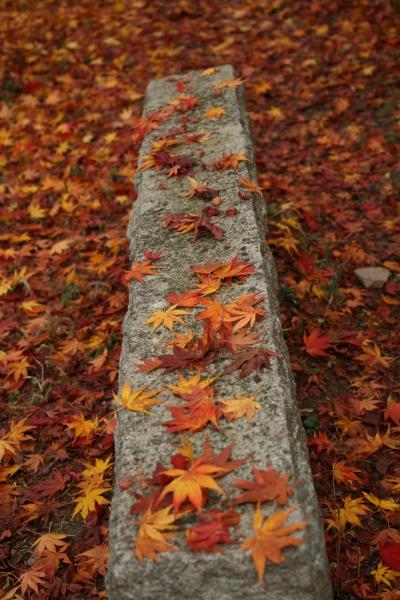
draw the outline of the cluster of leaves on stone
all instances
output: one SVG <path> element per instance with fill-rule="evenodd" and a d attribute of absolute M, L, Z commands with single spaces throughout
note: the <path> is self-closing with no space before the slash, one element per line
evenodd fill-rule
<path fill-rule="evenodd" d="M 155 357 L 146 357 L 136 368 L 146 373 L 160 368 L 168 372 L 195 370 L 195 374 L 189 377 L 179 374 L 176 384 L 166 384 L 166 388 L 179 399 L 179 404 L 167 406 L 172 419 L 160 423 L 171 433 L 183 434 L 183 445 L 171 458 L 171 469 L 158 462 L 149 478 L 133 472 L 129 481 L 116 482 L 137 498 L 131 508 L 131 514 L 138 515 L 135 549 L 137 558 L 142 561 L 146 558 L 159 561 L 159 553 L 178 550 L 170 541 L 180 530 L 184 530 L 186 542 L 193 551 L 221 552 L 221 544 L 237 544 L 240 536 L 231 529 L 240 523 L 240 514 L 233 506 L 250 502 L 257 504 L 254 520 L 254 535 L 243 542 L 242 550 L 251 549 L 260 584 L 264 581 L 265 567 L 268 561 L 278 564 L 285 560 L 282 549 L 300 544 L 303 540 L 290 534 L 304 528 L 306 522 L 284 523 L 295 506 L 273 513 L 264 521 L 260 507 L 262 503 L 276 501 L 279 506 L 284 506 L 292 492 L 287 475 L 279 473 L 269 465 L 266 471 L 253 466 L 253 481 L 236 479 L 233 485 L 246 491 L 234 497 L 215 481 L 240 467 L 249 458 L 231 459 L 234 442 L 220 452 L 215 452 L 206 437 L 203 452 L 195 457 L 189 437 L 208 426 L 219 430 L 223 419 L 230 421 L 245 418 L 251 423 L 262 404 L 253 396 L 237 395 L 233 398 L 218 397 L 217 385 L 225 373 L 239 371 L 242 377 L 269 367 L 269 359 L 277 354 L 262 345 L 257 334 L 252 330 L 265 313 L 260 305 L 264 297 L 256 293 L 242 294 L 224 305 L 216 294 L 225 286 L 233 285 L 256 273 L 251 264 L 233 257 L 230 261 L 191 266 L 198 279 L 198 286 L 178 294 L 172 291 L 165 300 L 170 306 L 151 314 L 145 323 L 155 328 L 164 327 L 172 332 L 176 323 L 182 324 L 189 313 L 202 323 L 203 332 L 197 337 L 191 329 L 180 328 L 180 332 L 167 342 L 169 352 Z M 145 415 L 162 401 L 158 395 L 163 391 L 144 388 L 134 389 L 126 381 L 115 401 L 124 409 Z M 161 254 L 146 251 L 146 262 L 135 261 L 125 278 L 145 285 L 143 277 L 156 275 L 155 269 L 149 270 L 149 263 L 161 259 Z M 202 378 L 202 373 L 221 356 L 231 360 L 223 372 L 217 376 Z M 201 189 L 202 197 L 211 200 L 217 193 L 203 185 Z M 240 80 L 230 79 L 219 84 L 233 87 L 241 84 Z M 197 191 L 201 187 L 191 178 L 190 182 Z M 170 139 L 163 133 L 163 143 L 168 144 Z M 199 514 L 198 521 L 194 521 L 194 511 Z M 149 168 L 150 156 L 143 167 Z M 222 507 L 219 496 L 225 496 Z"/>
<path fill-rule="evenodd" d="M 143 133 L 140 101 L 148 79 L 186 70 L 232 62 L 244 81 L 254 128 L 260 184 L 267 190 L 271 246 L 275 252 L 281 283 L 282 316 L 308 434 L 315 481 L 326 521 L 328 551 L 338 598 L 399 599 L 399 437 L 398 362 L 399 266 L 398 65 L 399 17 L 388 0 L 240 1 L 219 4 L 210 0 L 78 2 L 2 2 L 0 25 L 3 55 L 0 71 L 1 332 L 0 371 L 4 381 L 1 392 L 1 522 L 0 547 L 2 599 L 21 596 L 34 600 L 65 597 L 103 597 L 113 420 L 111 402 L 117 372 L 122 320 L 127 300 L 120 278 L 127 266 L 126 221 L 135 194 L 131 182 Z M 382 264 L 392 273 L 383 290 L 363 289 L 353 272 L 357 267 Z M 194 219 L 170 217 L 168 226 L 179 231 L 188 228 L 188 236 L 213 235 L 207 224 Z M 214 111 L 205 118 L 224 119 L 223 112 Z M 203 220 L 216 224 L 211 212 Z M 158 265 L 146 258 L 148 270 Z"/>

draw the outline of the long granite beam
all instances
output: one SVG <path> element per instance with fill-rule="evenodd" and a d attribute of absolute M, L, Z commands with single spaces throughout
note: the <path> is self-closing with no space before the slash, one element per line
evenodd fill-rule
<path fill-rule="evenodd" d="M 332 594 L 320 514 L 309 466 L 305 436 L 296 406 L 295 391 L 288 354 L 282 334 L 277 297 L 277 279 L 272 255 L 265 241 L 266 214 L 264 201 L 259 193 L 252 193 L 243 186 L 243 178 L 256 183 L 255 159 L 242 86 L 231 82 L 236 76 L 231 66 L 224 66 L 214 71 L 188 73 L 152 81 L 147 90 L 143 114 L 143 126 L 149 130 L 143 142 L 138 164 L 143 164 L 152 150 L 152 143 L 173 136 L 186 139 L 187 144 L 170 148 L 173 153 L 190 155 L 195 161 L 191 176 L 219 191 L 221 214 L 234 207 L 237 214 L 218 220 L 224 231 L 222 241 L 216 240 L 208 233 L 194 242 L 192 233 L 184 235 L 166 228 L 164 218 L 167 213 L 199 213 L 210 204 L 199 198 L 187 199 L 189 188 L 187 176 L 166 176 L 165 169 L 151 168 L 137 172 L 138 193 L 128 231 L 132 260 L 142 262 L 145 251 L 162 252 L 162 258 L 154 264 L 160 273 L 131 284 L 129 306 L 125 319 L 120 367 L 120 390 L 126 381 L 135 389 L 145 386 L 163 390 L 164 403 L 154 407 L 148 417 L 119 408 L 116 432 L 116 478 L 110 522 L 110 561 L 107 578 L 109 600 L 331 600 Z M 262 406 L 251 424 L 244 418 L 231 422 L 225 421 L 220 429 L 206 428 L 212 447 L 220 451 L 235 439 L 233 458 L 251 455 L 251 459 L 233 474 L 241 479 L 251 479 L 251 464 L 264 470 L 269 461 L 278 472 L 289 474 L 294 492 L 288 503 L 299 505 L 290 515 L 289 523 L 308 520 L 302 545 L 284 551 L 287 561 L 279 565 L 267 564 L 264 586 L 259 586 L 249 551 L 242 551 L 240 543 L 224 546 L 221 553 L 194 552 L 177 536 L 179 551 L 160 554 L 161 564 L 145 558 L 142 564 L 135 558 L 134 541 L 137 529 L 130 511 L 134 498 L 121 482 L 140 474 L 150 476 L 158 461 L 170 468 L 169 459 L 180 444 L 179 436 L 160 424 L 171 417 L 166 407 L 178 403 L 164 385 L 176 383 L 179 372 L 166 372 L 160 369 L 145 373 L 136 370 L 143 357 L 149 358 L 165 353 L 165 344 L 172 335 L 162 327 L 154 331 L 145 322 L 151 313 L 168 308 L 165 297 L 173 291 L 180 293 L 196 287 L 196 278 L 190 266 L 219 261 L 228 262 L 234 256 L 251 263 L 257 272 L 240 283 L 223 286 L 218 292 L 225 304 L 242 293 L 257 293 L 263 296 L 264 318 L 255 329 L 263 339 L 263 344 L 279 356 L 270 358 L 271 367 L 241 378 L 238 371 L 227 374 L 215 383 L 217 396 L 233 398 L 237 394 L 256 397 Z M 253 535 L 254 503 L 239 506 L 241 541 Z M 230 154 L 245 156 L 248 160 L 239 162 L 237 169 L 211 169 L 210 164 Z M 203 376 L 220 374 L 229 362 L 223 355 Z M 196 452 L 202 451 L 206 431 L 189 436 Z M 225 113 L 214 119 L 204 116 L 208 108 L 223 108 Z M 261 506 L 265 517 L 278 509 L 270 502 Z M 225 490 L 234 490 L 228 477 L 221 481 Z M 197 133 L 210 134 L 193 143 Z M 175 327 L 178 332 L 187 330 L 189 325 Z"/>

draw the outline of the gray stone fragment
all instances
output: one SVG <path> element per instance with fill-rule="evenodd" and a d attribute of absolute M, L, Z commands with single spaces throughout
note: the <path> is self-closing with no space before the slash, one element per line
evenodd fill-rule
<path fill-rule="evenodd" d="M 271 358 L 271 369 L 241 380 L 237 372 L 225 376 L 215 384 L 217 396 L 254 395 L 263 405 L 250 425 L 244 418 L 223 425 L 219 431 L 210 429 L 208 433 L 213 447 L 219 451 L 236 439 L 233 458 L 250 455 L 252 459 L 233 474 L 218 480 L 231 498 L 237 494 L 230 484 L 233 478 L 251 479 L 251 464 L 264 468 L 269 460 L 277 471 L 289 473 L 295 492 L 289 503 L 300 505 L 289 517 L 289 522 L 308 520 L 303 545 L 284 551 L 288 560 L 281 565 L 266 564 L 265 587 L 258 586 L 256 572 L 249 553 L 241 551 L 240 544 L 227 546 L 222 553 L 193 553 L 178 539 L 179 552 L 161 554 L 161 565 L 146 559 L 143 564 L 136 560 L 133 548 L 135 529 L 130 511 L 133 499 L 129 492 L 121 490 L 118 482 L 135 473 L 150 475 L 158 461 L 169 467 L 169 460 L 179 442 L 176 434 L 170 434 L 159 423 L 171 417 L 165 406 L 177 403 L 167 390 L 161 395 L 168 401 L 153 409 L 147 418 L 124 410 L 119 410 L 116 432 L 116 478 L 110 522 L 110 560 L 107 578 L 108 600 L 332 600 L 332 595 L 321 518 L 309 466 L 305 436 L 295 402 L 295 392 L 287 350 L 282 335 L 277 298 L 277 279 L 272 255 L 265 242 L 265 207 L 263 199 L 255 193 L 249 201 L 239 197 L 241 176 L 256 182 L 255 160 L 242 87 L 224 87 L 220 95 L 214 95 L 213 84 L 236 77 L 231 66 L 223 66 L 212 77 L 195 72 L 150 82 L 146 95 L 144 115 L 157 111 L 178 95 L 176 81 L 184 82 L 189 93 L 202 102 L 189 116 L 189 131 L 211 133 L 212 137 L 203 143 L 173 147 L 174 152 L 198 156 L 194 175 L 199 181 L 219 190 L 223 209 L 236 207 L 237 217 L 220 219 L 225 235 L 220 243 L 205 235 L 194 243 L 191 234 L 182 235 L 166 229 L 163 220 L 166 213 L 201 211 L 205 204 L 201 199 L 188 200 L 183 194 L 188 191 L 187 178 L 167 178 L 155 168 L 139 173 L 137 179 L 138 194 L 128 232 L 131 244 L 132 259 L 141 261 L 145 250 L 163 251 L 159 275 L 145 278 L 143 285 L 134 282 L 131 287 L 129 305 L 124 324 L 123 344 L 120 365 L 120 388 L 126 380 L 134 387 L 147 386 L 158 389 L 177 381 L 178 373 L 167 374 L 158 370 L 146 374 L 134 370 L 143 357 L 153 357 L 166 351 L 164 344 L 170 337 L 167 331 L 154 331 L 144 323 L 152 312 L 168 306 L 164 299 L 170 291 L 182 292 L 195 287 L 196 280 L 189 266 L 218 261 L 226 262 L 236 255 L 241 259 L 252 262 L 257 273 L 239 284 L 221 287 L 221 301 L 225 303 L 243 293 L 257 292 L 264 296 L 265 317 L 257 328 L 267 347 L 279 353 L 279 358 Z M 202 168 L 201 162 L 210 164 L 224 154 L 246 154 L 249 161 L 240 163 L 238 170 L 215 171 Z M 181 126 L 181 115 L 175 113 L 173 117 L 146 136 L 139 159 L 150 153 L 151 143 L 160 135 Z M 244 539 L 252 536 L 253 505 L 246 504 L 239 507 L 241 514 L 240 530 Z M 204 118 L 205 109 L 222 105 L 228 113 L 216 122 Z M 203 447 L 205 432 L 190 436 L 196 453 Z M 228 361 L 220 361 L 210 367 L 208 375 L 221 373 Z M 271 502 L 262 506 L 265 517 L 278 509 Z M 185 324 L 175 330 L 184 332 L 189 326 Z"/>
<path fill-rule="evenodd" d="M 390 276 L 391 272 L 387 269 L 383 267 L 364 267 L 364 268 L 355 269 L 354 273 L 365 287 L 369 289 L 381 289 L 387 281 Z"/>

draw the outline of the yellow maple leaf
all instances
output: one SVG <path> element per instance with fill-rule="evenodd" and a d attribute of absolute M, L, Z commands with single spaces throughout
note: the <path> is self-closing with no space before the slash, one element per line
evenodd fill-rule
<path fill-rule="evenodd" d="M 362 525 L 360 517 L 367 515 L 371 510 L 363 503 L 363 498 L 351 498 L 351 496 L 347 496 L 344 500 L 344 504 L 343 508 L 331 510 L 333 519 L 328 519 L 329 524 L 328 528 L 333 527 L 340 531 L 342 531 L 348 522 L 352 525 L 361 527 Z"/>
<path fill-rule="evenodd" d="M 214 120 L 219 120 L 222 116 L 227 114 L 223 107 L 211 107 L 206 110 L 204 114 L 207 119 Z"/>
<path fill-rule="evenodd" d="M 74 432 L 74 436 L 73 443 L 77 441 L 80 438 L 85 438 L 89 440 L 94 432 L 97 430 L 99 424 L 97 418 L 95 420 L 85 419 L 84 415 L 81 413 L 78 415 L 74 415 L 71 422 L 67 425 L 67 429 L 72 429 Z"/>
<path fill-rule="evenodd" d="M 244 551 L 250 549 L 252 553 L 252 557 L 258 574 L 259 583 L 263 584 L 265 568 L 268 561 L 279 564 L 286 560 L 282 552 L 284 548 L 292 546 L 298 546 L 303 542 L 303 538 L 296 538 L 290 535 L 295 532 L 303 529 L 307 525 L 307 521 L 303 521 L 288 525 L 283 525 L 289 515 L 298 505 L 293 506 L 285 510 L 274 513 L 263 521 L 263 516 L 258 505 L 255 513 L 253 525 L 255 536 L 246 540 L 241 547 Z"/>
<path fill-rule="evenodd" d="M 57 254 L 61 254 L 65 251 L 64 250 L 68 249 L 71 244 L 75 241 L 73 238 L 67 238 L 69 239 L 64 239 L 57 242 L 53 244 L 51 248 L 49 250 L 49 254 L 52 255 Z"/>
<path fill-rule="evenodd" d="M 234 88 L 239 86 L 243 84 L 244 82 L 245 81 L 237 78 L 230 78 L 213 85 L 218 90 L 220 90 L 226 88 Z M 222 47 L 227 42 L 223 43 L 218 47 Z M 216 47 L 214 49 L 216 52 Z"/>
<path fill-rule="evenodd" d="M 178 381 L 176 385 L 168 384 L 165 386 L 175 394 L 181 396 L 185 394 L 189 394 L 198 388 L 203 389 L 211 385 L 217 378 L 217 377 L 208 378 L 201 381 L 201 377 L 199 373 L 187 379 L 184 376 L 180 375 Z"/>
<path fill-rule="evenodd" d="M 16 449 L 12 443 L 6 439 L 0 439 L 0 462 L 6 454 L 6 453 L 14 455 L 16 454 Z"/>
<path fill-rule="evenodd" d="M 258 402 L 254 396 L 250 397 L 246 397 L 238 395 L 233 399 L 220 399 L 219 402 L 222 406 L 220 409 L 225 418 L 230 421 L 238 419 L 243 416 L 247 417 L 248 422 L 252 422 L 255 415 L 256 410 L 262 408 L 262 405 Z"/>
<path fill-rule="evenodd" d="M 103 494 L 108 491 L 109 491 L 109 487 L 89 487 L 73 501 L 76 505 L 72 516 L 74 517 L 79 513 L 85 521 L 90 511 L 93 512 L 96 508 L 96 504 L 101 505 L 106 505 L 111 504 L 109 500 L 103 497 L 102 493 Z"/>
<path fill-rule="evenodd" d="M 12 421 L 7 435 L 7 439 L 11 442 L 19 446 L 21 442 L 23 442 L 32 439 L 32 436 L 28 435 L 25 435 L 27 431 L 37 428 L 33 425 L 26 425 L 27 418 L 23 418 L 18 421 Z"/>
<path fill-rule="evenodd" d="M 179 316 L 184 314 L 188 314 L 188 311 L 182 309 L 178 309 L 177 305 L 173 305 L 164 311 L 157 311 L 151 314 L 145 323 L 153 326 L 153 330 L 157 329 L 158 327 L 162 325 L 171 330 L 176 322 L 183 323 L 183 319 Z"/>
<path fill-rule="evenodd" d="M 376 569 L 371 570 L 369 574 L 373 575 L 375 580 L 378 585 L 382 583 L 390 587 L 395 579 L 400 576 L 400 572 L 391 569 L 380 561 Z"/>
<path fill-rule="evenodd" d="M 271 107 L 270 109 L 266 111 L 268 115 L 272 118 L 276 120 L 282 120 L 284 117 L 284 115 L 282 111 L 279 107 Z"/>
<path fill-rule="evenodd" d="M 30 314 L 36 314 L 46 309 L 45 308 L 44 306 L 38 302 L 34 300 L 29 300 L 31 301 L 26 301 L 21 303 L 20 305 L 22 309 L 26 312 Z"/>
<path fill-rule="evenodd" d="M 207 68 L 202 71 L 202 75 L 207 77 L 210 76 L 214 75 L 219 70 L 218 67 L 210 67 L 208 68 Z"/>
<path fill-rule="evenodd" d="M 46 215 L 46 210 L 42 208 L 41 207 L 39 201 L 35 200 L 34 200 L 29 204 L 28 209 L 29 214 L 32 219 L 41 219 L 45 217 Z"/>
<path fill-rule="evenodd" d="M 384 511 L 396 511 L 400 509 L 400 504 L 396 503 L 393 499 L 389 498 L 385 499 L 381 499 L 372 494 L 367 493 L 363 492 L 364 497 L 370 502 L 378 508 Z"/>
<path fill-rule="evenodd" d="M 144 558 L 148 558 L 160 563 L 158 555 L 161 552 L 171 552 L 177 550 L 166 541 L 170 539 L 174 536 L 169 532 L 177 528 L 174 524 L 177 517 L 171 513 L 172 507 L 171 505 L 153 513 L 151 506 L 147 509 L 138 522 L 133 524 L 139 527 L 135 542 L 135 554 L 142 563 Z"/>
<path fill-rule="evenodd" d="M 145 387 L 140 388 L 137 390 L 133 390 L 128 382 L 125 383 L 121 391 L 120 397 L 114 393 L 114 400 L 124 408 L 131 411 L 145 414 L 149 414 L 149 408 L 162 402 L 163 401 L 155 398 L 160 392 L 159 390 L 149 390 Z"/>
<path fill-rule="evenodd" d="M 390 368 L 390 363 L 393 359 L 388 356 L 382 356 L 381 351 L 377 344 L 373 342 L 371 347 L 369 344 L 372 342 L 369 340 L 365 340 L 361 345 L 363 352 L 355 357 L 357 361 L 365 362 L 365 365 L 372 368 L 379 365 L 385 368 Z"/>
<path fill-rule="evenodd" d="M 112 456 L 108 456 L 105 460 L 96 458 L 94 465 L 88 463 L 84 463 L 85 469 L 82 473 L 82 477 L 89 478 L 95 475 L 102 475 L 112 464 L 111 460 Z"/>

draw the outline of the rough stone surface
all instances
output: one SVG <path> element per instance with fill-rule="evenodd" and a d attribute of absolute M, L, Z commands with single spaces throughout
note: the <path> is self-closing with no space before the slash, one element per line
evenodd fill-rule
<path fill-rule="evenodd" d="M 377 289 L 381 289 L 387 281 L 391 274 L 389 270 L 383 267 L 367 267 L 356 269 L 354 272 L 363 285 L 367 288 Z"/>
<path fill-rule="evenodd" d="M 160 369 L 143 375 L 134 369 L 143 356 L 152 357 L 163 352 L 163 343 L 171 337 L 167 331 L 153 331 L 144 322 L 151 313 L 167 306 L 165 296 L 172 291 L 181 292 L 196 286 L 196 280 L 189 266 L 217 260 L 227 261 L 236 255 L 242 260 L 251 261 L 258 272 L 242 283 L 223 287 L 221 294 L 223 303 L 249 291 L 264 294 L 266 316 L 258 326 L 266 346 L 280 354 L 271 360 L 271 368 L 241 380 L 237 372 L 224 377 L 216 386 L 217 396 L 254 395 L 263 405 L 251 425 L 244 418 L 227 424 L 219 431 L 209 430 L 211 444 L 219 451 L 235 439 L 234 458 L 252 454 L 252 459 L 234 474 L 241 478 L 250 478 L 251 463 L 264 469 L 268 460 L 278 471 L 290 473 L 295 492 L 290 502 L 301 505 L 291 515 L 290 522 L 306 519 L 310 522 L 305 531 L 304 544 L 295 549 L 286 550 L 287 561 L 279 566 L 267 564 L 265 586 L 260 588 L 250 554 L 240 550 L 240 544 L 227 547 L 223 554 L 193 553 L 180 541 L 180 552 L 161 554 L 161 565 L 146 559 L 142 565 L 135 558 L 133 548 L 135 529 L 129 512 L 133 497 L 119 488 L 118 481 L 136 472 L 150 475 L 158 460 L 168 465 L 177 440 L 176 434 L 170 434 L 158 423 L 171 417 L 165 406 L 176 403 L 168 392 L 162 394 L 168 401 L 154 408 L 148 417 L 120 410 L 116 432 L 116 479 L 110 525 L 110 560 L 107 583 L 109 600 L 236 600 L 330 600 L 332 595 L 321 520 L 309 466 L 304 433 L 295 403 L 295 391 L 286 347 L 282 335 L 277 298 L 277 280 L 272 255 L 265 242 L 265 203 L 259 195 L 253 194 L 249 201 L 239 198 L 239 176 L 256 181 L 255 164 L 242 87 L 223 89 L 220 96 L 214 96 L 212 85 L 235 76 L 231 66 L 224 66 L 208 78 L 198 71 L 151 82 L 146 93 L 144 115 L 157 111 L 178 95 L 176 81 L 186 82 L 189 92 L 202 102 L 189 116 L 198 118 L 198 124 L 188 123 L 189 131 L 212 132 L 212 137 L 204 143 L 177 147 L 177 152 L 200 157 L 194 174 L 198 180 L 220 190 L 222 208 L 237 207 L 238 216 L 220 220 L 226 234 L 220 243 L 206 236 L 193 243 L 192 234 L 182 235 L 165 229 L 163 218 L 165 213 L 200 211 L 205 205 L 201 199 L 189 200 L 182 195 L 188 191 L 187 177 L 167 179 L 154 169 L 139 173 L 137 178 L 138 196 L 128 231 L 131 244 L 132 259 L 141 261 L 145 250 L 163 251 L 159 276 L 145 278 L 143 285 L 134 282 L 131 288 L 129 306 L 124 323 L 123 345 L 120 366 L 120 387 L 127 379 L 133 387 L 148 386 L 158 389 L 177 380 L 177 373 L 165 375 Z M 200 160 L 209 164 L 221 156 L 230 153 L 245 154 L 250 162 L 241 162 L 237 171 L 208 171 L 201 168 Z M 181 125 L 182 115 L 176 115 L 146 137 L 141 150 L 141 158 L 149 152 L 152 141 L 162 132 L 166 133 Z M 240 530 L 247 537 L 251 537 L 254 505 L 240 506 L 241 516 Z M 206 108 L 223 106 L 228 114 L 216 122 L 203 118 Z M 197 452 L 202 448 L 205 433 L 201 432 L 190 437 Z M 270 514 L 276 507 L 270 503 L 263 505 L 264 515 Z M 221 372 L 225 362 L 220 361 L 209 372 Z M 229 479 L 225 478 L 220 482 L 228 489 Z M 167 186 L 160 190 L 160 182 Z"/>

